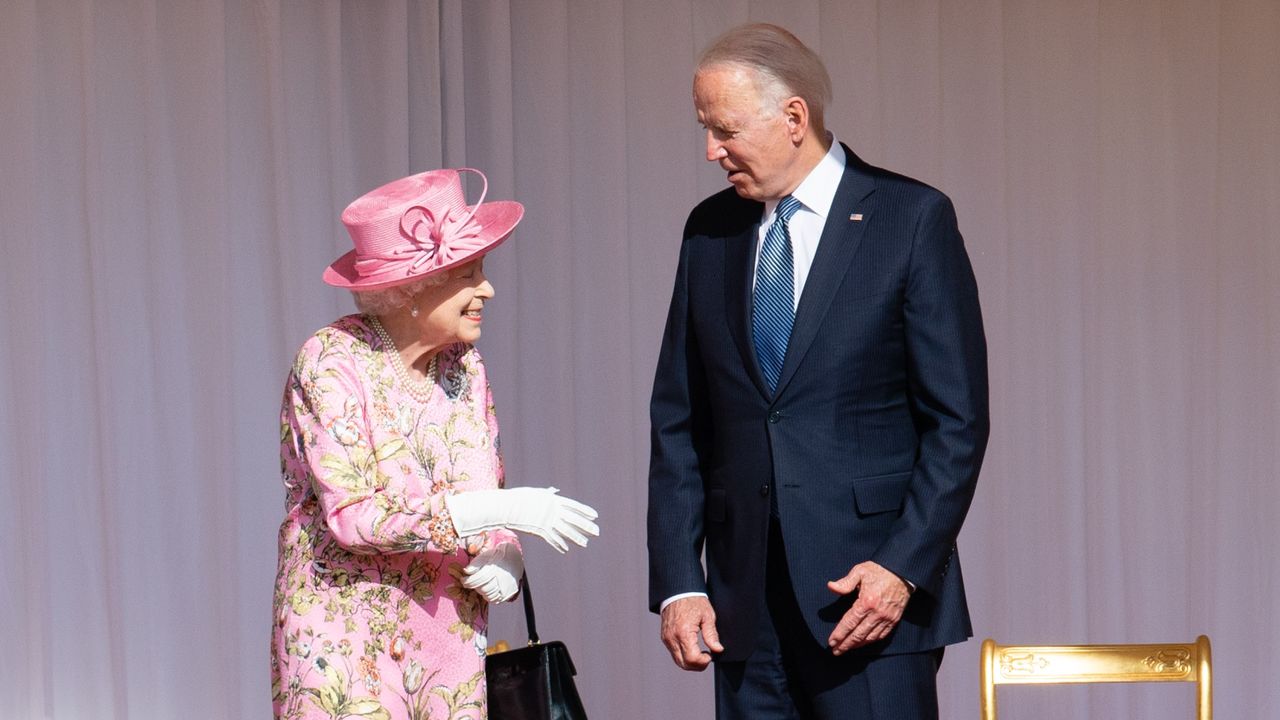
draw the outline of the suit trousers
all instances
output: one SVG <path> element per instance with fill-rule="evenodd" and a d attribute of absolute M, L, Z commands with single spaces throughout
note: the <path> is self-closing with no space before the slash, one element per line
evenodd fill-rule
<path fill-rule="evenodd" d="M 834 657 L 823 639 L 815 639 L 804 621 L 793 592 L 777 518 L 770 520 L 766 582 L 766 612 L 760 613 L 759 631 L 755 646 L 746 662 L 715 662 L 716 718 L 720 720 L 937 720 L 938 715 L 936 678 L 943 650 L 881 656 L 857 651 Z"/>

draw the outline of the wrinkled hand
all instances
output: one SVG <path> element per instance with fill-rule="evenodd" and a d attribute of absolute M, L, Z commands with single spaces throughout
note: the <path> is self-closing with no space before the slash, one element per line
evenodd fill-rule
<path fill-rule="evenodd" d="M 519 579 L 523 572 L 524 568 L 521 552 L 514 544 L 505 543 L 479 553 L 463 571 L 466 576 L 462 582 L 462 586 L 476 591 L 485 596 L 490 603 L 499 603 L 513 598 L 519 590 Z"/>
<path fill-rule="evenodd" d="M 559 496 L 557 487 L 539 488 L 522 487 L 518 488 L 470 491 L 448 496 L 445 500 L 458 535 L 465 537 L 489 530 L 504 528 L 536 535 L 563 554 L 568 548 L 567 540 L 585 548 L 589 536 L 599 536 L 599 528 L 593 521 L 599 516 L 593 508 L 566 497 Z"/>
<path fill-rule="evenodd" d="M 901 619 L 910 595 L 907 585 L 900 577 L 874 562 L 866 561 L 853 567 L 847 575 L 837 580 L 828 582 L 829 589 L 838 594 L 846 595 L 857 589 L 858 595 L 854 603 L 837 624 L 827 642 L 835 655 L 882 640 L 887 637 Z"/>
<path fill-rule="evenodd" d="M 715 614 L 708 599 L 703 596 L 691 596 L 674 601 L 661 611 L 661 639 L 669 651 L 676 665 L 682 669 L 692 671 L 703 671 L 710 664 L 712 657 L 710 652 L 722 653 L 724 649 L 719 641 L 715 623 Z M 704 650 L 699 641 L 699 633 L 710 651 Z"/>

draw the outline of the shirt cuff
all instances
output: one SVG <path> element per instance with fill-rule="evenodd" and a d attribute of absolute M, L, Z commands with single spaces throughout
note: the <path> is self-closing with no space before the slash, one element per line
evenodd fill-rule
<path fill-rule="evenodd" d="M 675 601 L 678 600 L 690 597 L 708 597 L 707 593 L 703 592 L 688 592 L 674 595 L 668 598 L 661 603 L 659 610 L 659 614 L 669 605 Z"/>

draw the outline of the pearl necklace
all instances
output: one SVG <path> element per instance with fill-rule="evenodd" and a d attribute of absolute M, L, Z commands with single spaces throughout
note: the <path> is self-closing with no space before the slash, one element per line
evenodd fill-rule
<path fill-rule="evenodd" d="M 438 352 L 432 355 L 427 370 L 425 380 L 418 380 L 410 376 L 408 371 L 396 346 L 389 334 L 380 322 L 375 316 L 370 315 L 370 324 L 382 342 L 384 351 L 390 356 L 390 361 L 395 375 L 400 384 L 414 399 L 425 402 L 431 398 L 436 383 L 438 370 Z"/>

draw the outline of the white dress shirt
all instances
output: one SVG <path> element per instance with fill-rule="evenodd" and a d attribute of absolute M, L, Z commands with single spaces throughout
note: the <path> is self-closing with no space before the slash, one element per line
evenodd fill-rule
<path fill-rule="evenodd" d="M 829 150 L 791 195 L 801 203 L 801 207 L 792 215 L 788 227 L 792 245 L 794 282 L 793 309 L 797 308 L 832 204 L 846 166 L 846 159 L 843 149 L 832 135 Z M 757 238 L 756 257 L 758 266 L 758 260 L 765 235 L 776 219 L 775 211 L 780 200 L 770 200 L 766 202 Z"/>

